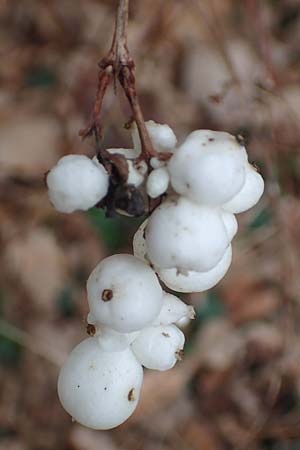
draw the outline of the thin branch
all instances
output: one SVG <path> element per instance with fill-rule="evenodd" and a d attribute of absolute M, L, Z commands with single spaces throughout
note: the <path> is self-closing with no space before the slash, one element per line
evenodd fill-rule
<path fill-rule="evenodd" d="M 116 61 L 122 64 L 126 64 L 126 58 L 128 54 L 127 43 L 128 14 L 129 0 L 120 0 L 116 17 L 115 32 L 112 47 L 115 45 L 116 47 Z"/>
<path fill-rule="evenodd" d="M 107 87 L 113 79 L 116 86 L 116 79 L 120 82 L 130 105 L 133 119 L 136 123 L 141 141 L 141 153 L 137 159 L 149 162 L 151 157 L 155 156 L 161 159 L 168 159 L 171 155 L 167 153 L 160 154 L 153 149 L 152 143 L 147 130 L 139 100 L 136 90 L 135 75 L 135 65 L 127 46 L 128 11 L 129 5 L 129 0 L 119 0 L 116 16 L 115 26 L 112 44 L 107 56 L 102 59 L 99 64 L 98 87 L 95 101 L 89 125 L 78 133 L 84 138 L 94 133 L 97 143 L 101 137 L 101 111 L 104 97 Z M 102 151 L 102 156 L 104 156 L 105 151 Z"/>
<path fill-rule="evenodd" d="M 0 319 L 0 335 L 26 348 L 35 354 L 42 357 L 56 366 L 60 367 L 65 359 L 66 355 L 58 351 L 53 349 L 53 346 L 38 338 L 33 336 L 9 323 L 4 320 Z"/>
<path fill-rule="evenodd" d="M 90 123 L 86 128 L 79 131 L 79 135 L 84 139 L 94 133 L 96 138 L 97 144 L 102 134 L 101 119 L 101 113 L 103 101 L 106 90 L 112 79 L 113 75 L 113 66 L 109 65 L 103 68 L 100 67 L 98 78 L 98 84 L 96 98 L 91 116 Z"/>
<path fill-rule="evenodd" d="M 264 63 L 269 80 L 272 82 L 272 87 L 275 87 L 278 83 L 278 77 L 273 63 L 271 51 L 271 44 L 270 27 L 266 20 L 263 3 L 262 4 L 256 0 L 247 0 L 245 3 L 245 7 L 251 22 L 250 22 L 253 27 L 254 31 L 253 35 L 257 43 L 258 50 Z"/>
<path fill-rule="evenodd" d="M 153 148 L 151 140 L 147 130 L 138 97 L 136 92 L 135 85 L 134 66 L 130 68 L 125 66 L 119 75 L 119 80 L 123 88 L 132 110 L 133 116 L 137 126 L 141 142 L 141 153 L 138 159 L 147 161 L 149 159 L 154 156 L 158 156 L 156 151 Z"/>

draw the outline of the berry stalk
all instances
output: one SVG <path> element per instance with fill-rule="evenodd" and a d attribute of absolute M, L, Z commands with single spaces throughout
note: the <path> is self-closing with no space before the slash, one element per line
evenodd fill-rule
<path fill-rule="evenodd" d="M 113 80 L 115 88 L 118 80 L 128 100 L 131 110 L 133 119 L 136 123 L 141 143 L 141 153 L 137 159 L 143 160 L 148 163 L 151 157 L 157 157 L 160 159 L 165 159 L 170 157 L 168 153 L 161 154 L 155 151 L 147 130 L 136 89 L 135 70 L 135 65 L 127 46 L 128 10 L 129 4 L 129 0 L 119 0 L 116 16 L 115 26 L 112 44 L 108 54 L 99 62 L 98 85 L 96 97 L 90 121 L 87 127 L 79 132 L 83 139 L 94 134 L 98 146 L 100 141 L 102 132 L 101 113 L 103 101 L 107 88 Z M 101 149 L 98 149 L 102 154 Z M 106 154 L 101 156 L 107 156 Z"/>

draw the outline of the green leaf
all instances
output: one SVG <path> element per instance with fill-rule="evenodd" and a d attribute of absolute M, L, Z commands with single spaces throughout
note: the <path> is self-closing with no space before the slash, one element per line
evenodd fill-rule
<path fill-rule="evenodd" d="M 219 317 L 224 315 L 225 311 L 224 305 L 216 290 L 212 290 L 207 293 L 204 304 L 203 302 L 197 310 L 196 315 L 197 322 L 201 325 L 209 320 Z"/>
<path fill-rule="evenodd" d="M 106 218 L 105 213 L 102 209 L 92 208 L 86 213 L 92 225 L 96 230 L 101 238 L 104 242 L 108 251 L 113 252 L 117 250 L 128 243 L 128 238 L 132 229 L 135 227 L 139 226 L 143 219 L 140 218 L 138 219 L 129 218 L 124 216 L 119 216 L 115 218 Z"/>
<path fill-rule="evenodd" d="M 72 289 L 69 287 L 67 287 L 63 289 L 63 290 L 58 296 L 56 300 L 58 309 L 62 317 L 66 318 L 73 317 L 75 314 L 75 304 L 74 302 Z"/>
<path fill-rule="evenodd" d="M 271 209 L 267 208 L 265 208 L 258 212 L 258 213 L 249 224 L 248 227 L 248 231 L 250 231 L 269 225 L 272 221 L 273 218 Z"/>
<path fill-rule="evenodd" d="M 21 354 L 21 350 L 22 350 L 21 346 L 15 342 L 5 337 L 0 336 L 0 365 L 9 366 L 16 366 L 19 362 Z"/>
<path fill-rule="evenodd" d="M 51 87 L 57 83 L 57 79 L 56 75 L 54 71 L 44 66 L 36 66 L 30 68 L 25 77 L 25 81 L 24 82 L 26 87 L 41 88 L 47 88 Z"/>

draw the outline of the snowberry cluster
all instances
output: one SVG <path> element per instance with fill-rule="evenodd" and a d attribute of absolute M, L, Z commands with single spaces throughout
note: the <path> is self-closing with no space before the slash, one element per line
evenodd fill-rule
<path fill-rule="evenodd" d="M 134 255 L 150 262 L 160 278 L 169 288 L 178 292 L 199 292 L 212 288 L 222 279 L 230 266 L 232 255 L 231 241 L 237 232 L 238 225 L 234 214 L 243 212 L 255 205 L 263 194 L 264 184 L 262 177 L 248 161 L 246 149 L 235 137 L 227 133 L 204 130 L 199 130 L 190 134 L 181 146 L 177 148 L 167 165 L 167 170 L 172 188 L 166 198 L 140 227 L 134 239 Z"/>
<path fill-rule="evenodd" d="M 132 255 L 118 254 L 102 260 L 91 273 L 87 283 L 88 302 L 90 309 L 87 322 L 93 326 L 92 331 L 93 336 L 83 341 L 72 351 L 61 370 L 58 382 L 58 392 L 62 405 L 76 421 L 91 428 L 98 429 L 109 429 L 122 423 L 132 414 L 138 404 L 143 378 L 142 365 L 148 369 L 167 370 L 173 367 L 182 354 L 185 339 L 183 332 L 174 324 L 183 319 L 193 317 L 195 311 L 173 295 L 163 292 L 155 272 L 145 263 Z"/>
<path fill-rule="evenodd" d="M 194 310 L 175 296 L 163 291 L 159 281 L 176 292 L 200 292 L 215 286 L 228 270 L 232 257 L 231 242 L 238 229 L 235 215 L 252 207 L 261 197 L 264 187 L 263 179 L 249 162 L 245 148 L 235 137 L 227 133 L 204 130 L 194 131 L 179 147 L 171 127 L 150 121 L 146 125 L 155 150 L 159 154 L 167 152 L 170 159 L 153 157 L 148 165 L 140 159 L 141 145 L 136 127 L 132 128 L 133 149 L 107 149 L 105 159 L 74 155 L 63 157 L 47 176 L 50 200 L 58 211 L 69 212 L 88 209 L 96 204 L 108 208 L 113 204 L 115 212 L 132 215 L 144 210 L 142 203 L 145 197 L 156 199 L 158 205 L 135 233 L 133 244 L 133 255 L 121 254 L 111 256 L 101 261 L 92 272 L 87 283 L 87 292 L 90 311 L 87 318 L 90 337 L 82 342 L 72 351 L 61 370 L 58 382 L 58 392 L 62 405 L 77 422 L 94 429 L 108 429 L 123 423 L 137 407 L 143 379 L 143 366 L 149 369 L 168 370 L 182 357 L 185 337 L 177 325 L 194 317 Z"/>

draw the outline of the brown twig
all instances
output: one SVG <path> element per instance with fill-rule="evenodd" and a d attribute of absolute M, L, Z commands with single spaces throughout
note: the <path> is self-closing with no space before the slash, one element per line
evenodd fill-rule
<path fill-rule="evenodd" d="M 124 67 L 122 71 L 120 71 L 119 76 L 119 81 L 123 88 L 132 110 L 133 116 L 137 126 L 141 142 L 141 153 L 139 157 L 140 160 L 147 160 L 154 156 L 159 156 L 153 148 L 151 140 L 146 127 L 142 112 L 136 91 L 135 86 L 134 65 L 132 65 L 132 69 L 128 66 Z"/>
<path fill-rule="evenodd" d="M 129 0 L 119 0 L 112 44 L 107 56 L 102 59 L 99 64 L 98 87 L 95 101 L 89 125 L 78 133 L 84 138 L 94 133 L 97 143 L 98 143 L 101 137 L 101 111 L 104 97 L 107 87 L 113 79 L 116 87 L 116 80 L 119 81 L 124 91 L 129 102 L 133 118 L 137 126 L 141 143 L 141 153 L 138 159 L 148 161 L 154 156 L 164 160 L 171 156 L 165 153 L 163 154 L 157 153 L 153 148 L 152 143 L 147 130 L 136 90 L 135 75 L 135 65 L 127 46 L 128 7 L 129 5 Z"/>
<path fill-rule="evenodd" d="M 55 367 L 56 366 L 60 367 L 63 363 L 66 358 L 66 355 L 58 350 L 54 349 L 52 345 L 42 339 L 38 339 L 34 336 L 18 328 L 2 319 L 0 319 L 0 336 L 4 337 L 26 348 L 31 351 L 31 352 L 40 356 L 52 363 Z"/>
<path fill-rule="evenodd" d="M 103 100 L 106 90 L 112 78 L 113 74 L 112 65 L 108 65 L 104 68 L 100 67 L 98 78 L 98 85 L 96 97 L 89 125 L 84 129 L 80 130 L 79 135 L 84 139 L 94 133 L 97 141 L 101 138 L 101 112 Z"/>
<path fill-rule="evenodd" d="M 120 0 L 117 12 L 116 19 L 115 29 L 112 47 L 116 46 L 115 47 L 116 57 L 116 63 L 126 64 L 127 59 L 129 55 L 127 44 L 127 36 L 128 20 L 128 16 L 129 0 Z"/>
<path fill-rule="evenodd" d="M 279 80 L 277 74 L 275 70 L 272 58 L 271 49 L 271 36 L 269 24 L 266 21 L 265 13 L 264 9 L 264 5 L 256 0 L 247 0 L 245 3 L 245 7 L 251 22 L 250 22 L 255 32 L 253 35 L 257 44 L 258 50 L 264 63 L 269 80 L 272 84 L 272 88 L 279 84 Z"/>

